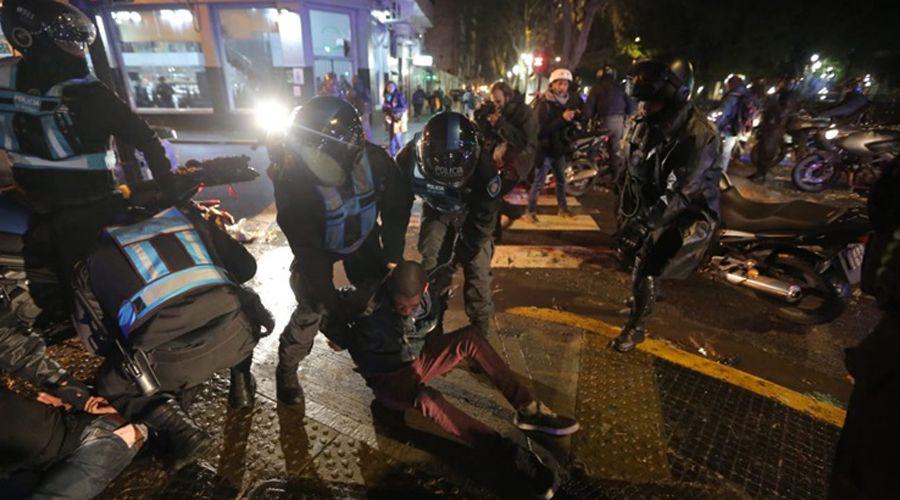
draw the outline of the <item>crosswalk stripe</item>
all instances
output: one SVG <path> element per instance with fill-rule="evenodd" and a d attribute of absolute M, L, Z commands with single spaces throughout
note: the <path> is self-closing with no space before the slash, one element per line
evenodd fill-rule
<path fill-rule="evenodd" d="M 508 230 L 547 231 L 597 231 L 600 229 L 595 220 L 590 215 L 576 215 L 572 217 L 567 217 L 556 215 L 546 215 L 540 214 L 538 223 L 533 223 L 526 217 L 516 219 Z"/>
<path fill-rule="evenodd" d="M 541 268 L 564 269 L 578 269 L 586 261 L 596 256 L 603 249 L 594 249 L 585 247 L 560 245 L 556 246 L 506 245 L 499 245 L 495 247 L 492 263 L 492 268 Z"/>
<path fill-rule="evenodd" d="M 508 194 L 503 198 L 510 204 L 520 206 L 527 206 L 528 202 L 528 193 L 523 191 L 516 192 L 515 191 Z M 538 207 L 551 206 L 556 207 L 558 203 L 555 195 L 543 194 L 538 197 Z M 581 205 L 577 199 L 571 196 L 566 197 L 568 207 L 580 207 Z"/>
<path fill-rule="evenodd" d="M 786 406 L 838 427 L 842 427 L 846 416 L 846 411 L 838 407 L 828 404 L 756 376 L 678 349 L 661 340 L 650 338 L 638 345 L 638 349 L 670 362 L 739 387 L 778 402 Z M 533 307 L 515 307 L 504 311 L 507 313 L 544 321 L 566 325 L 600 334 L 610 338 L 617 336 L 621 329 L 601 320 L 559 310 Z"/>

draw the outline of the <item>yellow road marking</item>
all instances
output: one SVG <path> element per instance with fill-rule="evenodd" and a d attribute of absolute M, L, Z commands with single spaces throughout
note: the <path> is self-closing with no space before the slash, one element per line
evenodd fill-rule
<path fill-rule="evenodd" d="M 778 402 L 793 409 L 807 414 L 820 420 L 842 428 L 846 415 L 846 411 L 756 376 L 677 349 L 660 340 L 649 338 L 639 345 L 638 349 L 670 362 L 742 388 Z M 566 325 L 601 334 L 611 338 L 619 334 L 620 329 L 600 320 L 562 311 L 544 308 L 526 307 L 514 307 L 505 312 L 544 321 Z"/>
<path fill-rule="evenodd" d="M 558 231 L 598 231 L 599 227 L 596 223 L 593 218 L 587 215 L 577 215 L 573 217 L 565 217 L 557 215 L 550 215 L 538 214 L 539 220 L 537 224 L 531 223 L 526 216 L 515 220 L 509 230 L 516 230 Z"/>
<path fill-rule="evenodd" d="M 540 246 L 518 245 L 499 245 L 495 247 L 492 263 L 492 268 L 541 268 L 564 269 L 577 269 L 586 261 L 597 256 L 600 250 L 577 246 Z"/>

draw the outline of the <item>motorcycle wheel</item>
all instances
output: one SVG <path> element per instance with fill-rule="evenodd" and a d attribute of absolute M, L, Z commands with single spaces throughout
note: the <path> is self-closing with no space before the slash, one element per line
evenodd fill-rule
<path fill-rule="evenodd" d="M 580 197 L 589 191 L 597 181 L 598 175 L 577 181 L 566 181 L 566 191 L 567 195 L 575 197 Z M 594 168 L 591 161 L 587 159 L 577 159 L 567 163 L 566 168 L 566 174 L 572 173 L 572 176 L 576 176 L 580 172 Z"/>
<path fill-rule="evenodd" d="M 792 171 L 792 180 L 795 187 L 800 190 L 806 192 L 820 192 L 830 187 L 834 182 L 837 176 L 837 167 L 832 163 L 826 160 L 821 154 L 814 153 L 799 161 L 794 167 Z"/>
<path fill-rule="evenodd" d="M 783 253 L 773 253 L 766 260 L 765 274 L 771 277 L 798 284 L 802 291 L 802 298 L 794 304 L 786 304 L 783 300 L 764 294 L 758 294 L 763 298 L 778 305 L 778 316 L 793 323 L 808 325 L 828 323 L 842 314 L 846 305 L 844 301 L 839 297 L 832 283 L 816 272 L 810 264 L 796 256 Z"/>

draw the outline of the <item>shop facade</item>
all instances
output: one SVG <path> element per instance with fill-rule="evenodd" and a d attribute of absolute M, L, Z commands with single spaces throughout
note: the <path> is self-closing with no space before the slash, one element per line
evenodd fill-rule
<path fill-rule="evenodd" d="M 245 0 L 195 0 L 189 5 L 161 0 L 138 0 L 99 9 L 96 19 L 120 91 L 138 112 L 149 115 L 206 115 L 241 114 L 253 109 L 262 100 L 276 100 L 287 106 L 293 106 L 316 94 L 325 78 L 332 74 L 339 89 L 348 89 L 355 75 L 369 88 L 376 108 L 386 81 L 404 79 L 403 57 L 419 53 L 416 42 L 421 38 L 415 27 L 404 21 L 406 36 L 398 36 L 397 18 L 384 19 L 383 12 L 398 14 L 400 2 L 391 2 L 391 9 L 384 9 L 368 0 L 278 1 L 249 2 Z M 407 2 L 406 11 L 420 13 L 415 2 Z M 406 73 L 411 73 L 412 64 L 407 62 Z"/>

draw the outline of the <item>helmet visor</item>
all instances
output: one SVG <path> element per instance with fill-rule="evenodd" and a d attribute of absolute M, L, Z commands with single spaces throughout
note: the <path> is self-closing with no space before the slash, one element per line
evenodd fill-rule
<path fill-rule="evenodd" d="M 66 52 L 76 56 L 83 56 L 94 41 L 97 33 L 95 27 L 88 17 L 77 11 L 66 11 L 58 13 L 54 21 L 48 24 L 47 32 L 51 39 L 58 47 Z"/>
<path fill-rule="evenodd" d="M 651 101 L 660 99 L 668 78 L 668 69 L 666 65 L 653 61 L 645 61 L 637 64 L 629 74 L 626 90 L 629 95 L 639 101 Z"/>
<path fill-rule="evenodd" d="M 430 179 L 445 186 L 457 188 L 462 187 L 472 176 L 476 168 L 479 155 L 479 144 L 475 141 L 449 141 L 432 138 L 426 141 L 420 139 L 416 149 L 425 175 Z"/>

